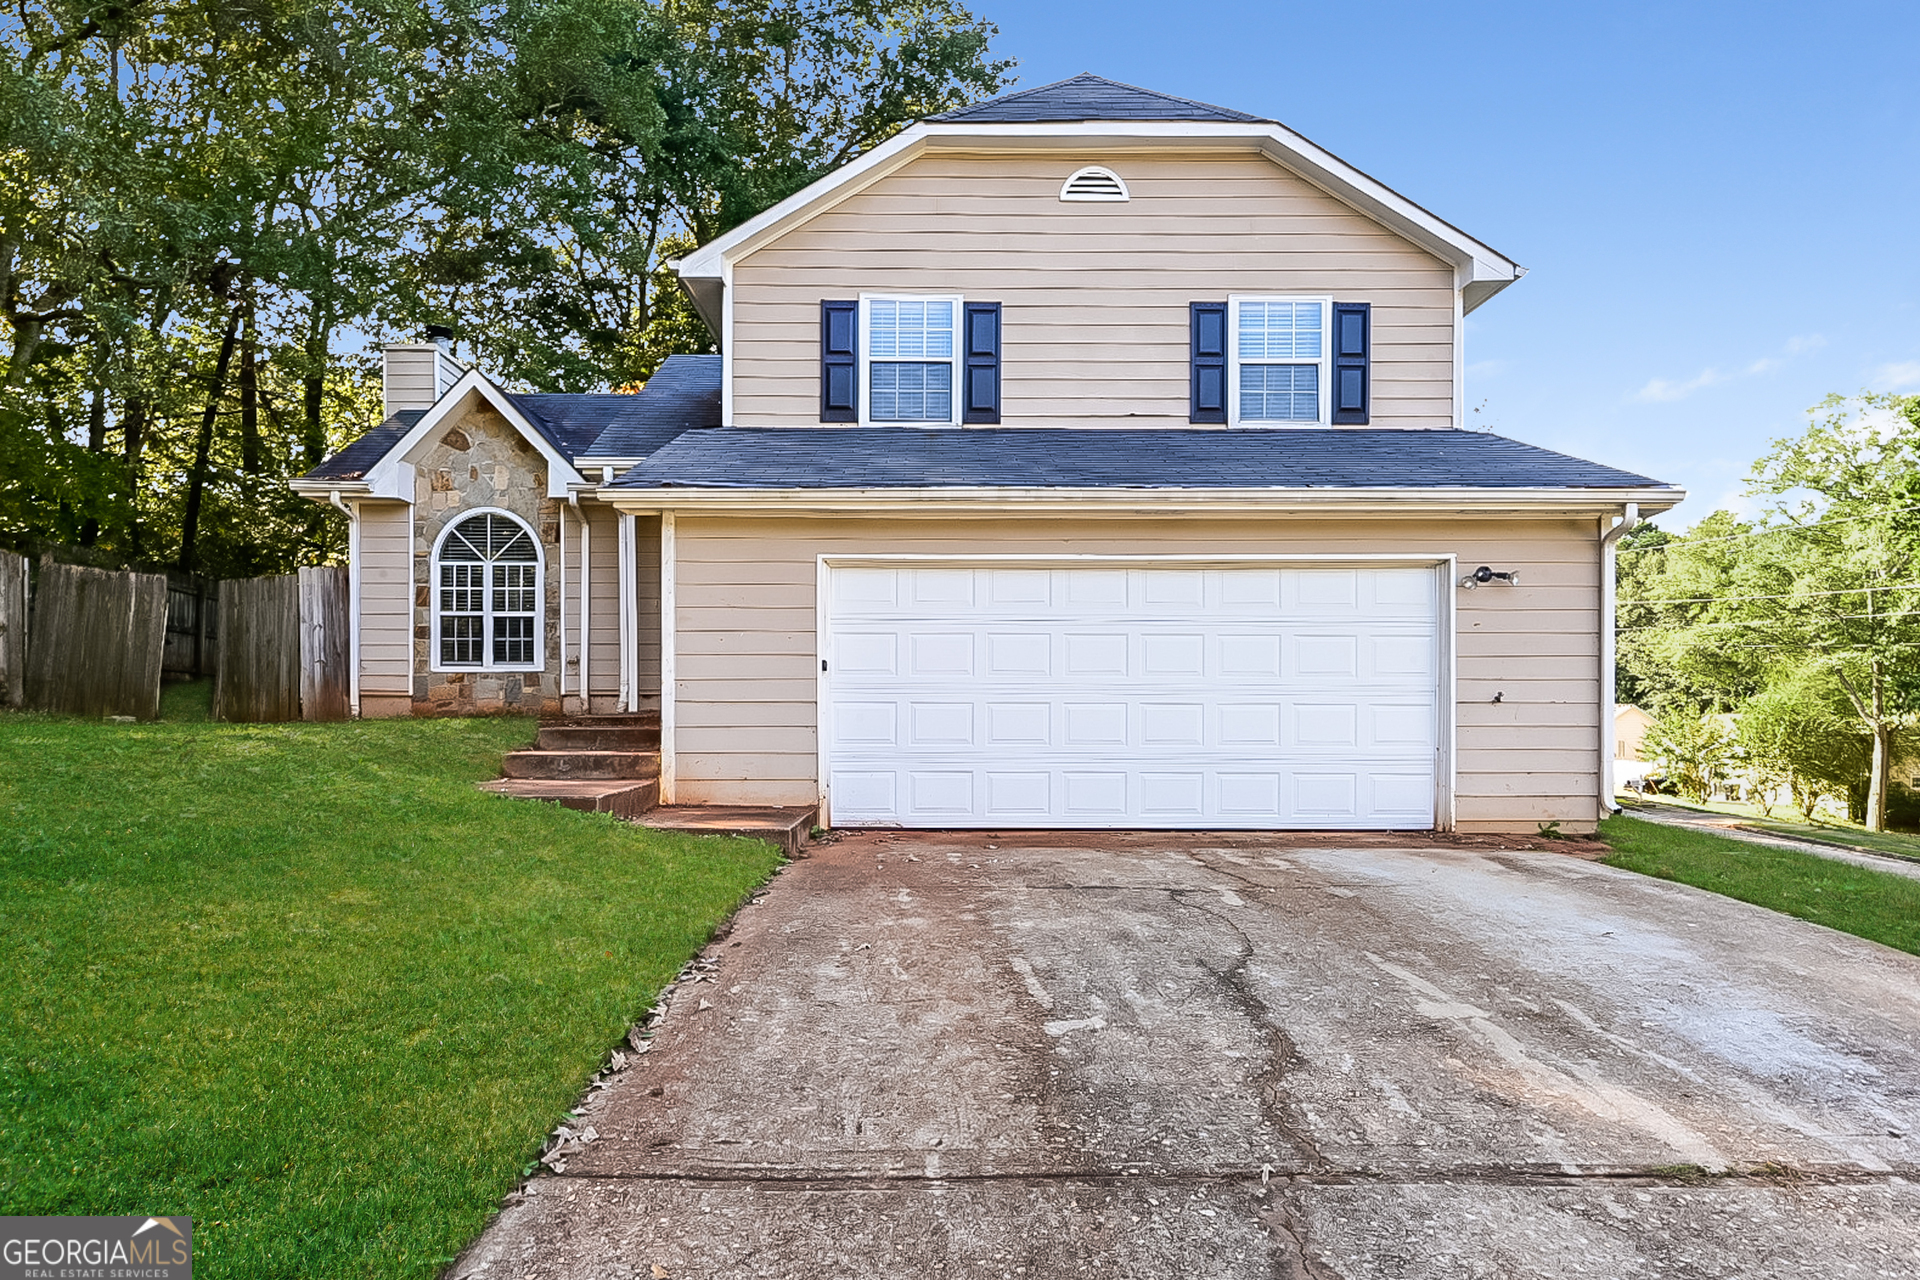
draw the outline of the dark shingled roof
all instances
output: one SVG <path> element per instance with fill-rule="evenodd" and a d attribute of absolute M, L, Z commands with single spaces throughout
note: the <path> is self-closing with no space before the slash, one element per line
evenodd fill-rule
<path fill-rule="evenodd" d="M 822 489 L 988 487 L 1129 488 L 1626 488 L 1667 487 L 1657 481 L 1489 434 L 1460 430 L 1328 429 L 1249 430 L 1004 428 L 949 430 L 886 428 L 718 429 L 688 432 L 621 477 L 615 484 L 631 488 Z"/>
<path fill-rule="evenodd" d="M 719 421 L 721 357 L 677 355 L 668 358 L 638 394 L 511 394 L 507 396 L 532 425 L 571 462 L 587 456 L 623 459 L 644 458 L 689 428 L 716 426 Z M 310 472 L 306 480 L 360 480 L 421 420 L 424 410 L 401 410 Z"/>
<path fill-rule="evenodd" d="M 579 456 L 622 459 L 645 458 L 689 428 L 717 426 L 720 422 L 722 357 L 715 355 L 673 355 L 659 367 L 637 395 L 592 398 L 621 402 L 606 420 L 607 424 L 591 448 L 582 450 Z"/>
<path fill-rule="evenodd" d="M 988 101 L 926 117 L 929 121 L 941 123 L 1013 123 L 1095 121 L 1192 121 L 1272 123 L 1263 117 L 1169 95 L 1083 73 L 1063 81 L 1006 94 Z"/>
<path fill-rule="evenodd" d="M 392 415 L 379 426 L 368 432 L 307 473 L 304 478 L 318 480 L 360 480 L 423 417 L 424 410 L 401 410 Z"/>

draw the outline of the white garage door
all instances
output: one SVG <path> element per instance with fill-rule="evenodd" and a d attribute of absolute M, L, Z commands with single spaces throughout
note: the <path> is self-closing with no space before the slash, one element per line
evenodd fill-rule
<path fill-rule="evenodd" d="M 836 825 L 1225 828 L 1424 828 L 1434 824 L 1438 733 L 1437 571 L 1429 567 L 912 565 L 830 567 L 824 732 L 831 818 Z"/>

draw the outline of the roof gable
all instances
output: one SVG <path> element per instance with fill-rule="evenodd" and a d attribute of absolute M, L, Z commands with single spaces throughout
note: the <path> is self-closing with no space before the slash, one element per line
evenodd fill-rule
<path fill-rule="evenodd" d="M 1201 110 L 1226 111 L 1165 97 L 1168 112 L 1190 111 L 1196 118 L 1130 117 L 1114 120 L 1083 118 L 1101 99 L 1139 103 L 1164 96 L 1085 76 L 1114 90 L 1087 88 L 1085 103 L 1071 87 L 1084 78 L 1028 92 L 1062 104 L 1050 110 L 1076 118 L 1035 120 L 966 117 L 971 108 L 921 121 L 769 209 L 671 264 L 699 311 L 715 334 L 724 329 L 721 298 L 733 264 L 829 211 L 927 152 L 1027 151 L 1050 148 L 1086 156 L 1104 150 L 1195 150 L 1207 148 L 1256 152 L 1451 266 L 1464 311 L 1470 311 L 1525 273 L 1517 263 L 1284 126 L 1237 112 L 1237 118 L 1197 117 Z M 1005 105 L 1020 94 L 993 101 Z"/>
<path fill-rule="evenodd" d="M 385 450 L 379 461 L 365 470 L 365 482 L 375 497 L 412 498 L 410 473 L 402 470 L 405 456 L 427 437 L 481 402 L 494 410 L 541 454 L 548 464 L 547 496 L 566 497 L 569 485 L 585 482 L 557 441 L 553 429 L 513 397 L 476 370 L 470 370 L 434 404 L 424 411 L 406 432 Z"/>
<path fill-rule="evenodd" d="M 1264 117 L 1173 96 L 1084 73 L 1065 80 L 1007 94 L 984 102 L 927 117 L 932 122 L 981 123 L 1108 121 L 1178 121 L 1265 122 Z"/>

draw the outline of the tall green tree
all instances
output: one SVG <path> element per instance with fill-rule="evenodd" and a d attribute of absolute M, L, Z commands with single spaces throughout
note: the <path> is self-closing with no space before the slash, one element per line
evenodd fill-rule
<path fill-rule="evenodd" d="M 450 322 L 478 361 L 510 382 L 547 391 L 636 385 L 673 351 L 710 349 L 711 341 L 660 269 L 664 259 L 733 226 L 921 115 L 998 91 L 1009 67 L 988 48 L 995 29 L 947 0 L 145 0 L 25 0 L 0 12 L 0 541 L 94 542 L 127 558 L 227 574 L 260 572 L 338 553 L 338 518 L 291 497 L 284 482 L 369 425 L 370 338 Z"/>

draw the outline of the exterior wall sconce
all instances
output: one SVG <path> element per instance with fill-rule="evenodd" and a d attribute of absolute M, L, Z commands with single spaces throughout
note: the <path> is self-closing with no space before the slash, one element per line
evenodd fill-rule
<path fill-rule="evenodd" d="M 1466 589 L 1473 589 L 1478 586 L 1496 581 L 1504 582 L 1510 585 L 1518 585 L 1519 579 L 1517 571 L 1497 571 L 1483 565 L 1463 576 L 1458 585 Z"/>

